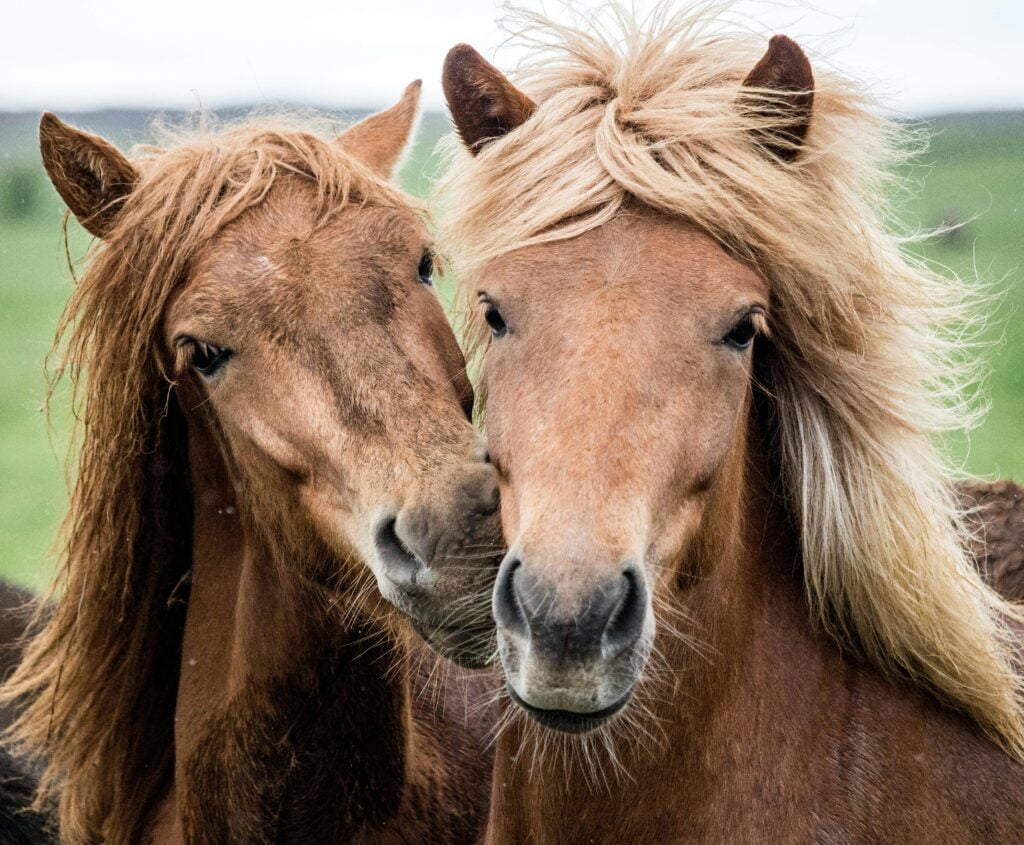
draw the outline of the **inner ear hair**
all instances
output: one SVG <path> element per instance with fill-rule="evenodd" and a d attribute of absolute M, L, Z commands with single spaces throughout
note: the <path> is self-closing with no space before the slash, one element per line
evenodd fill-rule
<path fill-rule="evenodd" d="M 109 233 L 125 199 L 132 192 L 137 180 L 137 173 L 129 161 L 111 144 L 98 136 L 68 126 L 51 113 L 43 113 L 39 128 L 40 146 L 44 167 L 58 193 L 85 229 L 95 236 L 102 238 Z"/>
<path fill-rule="evenodd" d="M 523 124 L 536 111 L 536 105 L 527 95 L 520 91 L 497 69 L 468 44 L 460 44 L 451 49 L 445 59 L 442 81 L 446 98 L 456 130 L 469 151 L 475 154 L 489 141 L 503 136 Z"/>
<path fill-rule="evenodd" d="M 783 161 L 791 161 L 796 158 L 805 139 L 812 115 L 814 95 L 814 80 L 810 62 L 799 46 L 785 35 L 776 35 L 770 39 L 767 51 L 743 81 L 743 88 L 768 89 L 776 98 L 759 97 L 750 92 L 740 94 L 740 105 L 749 113 L 773 120 L 773 125 L 756 131 L 755 136 L 762 147 Z"/>

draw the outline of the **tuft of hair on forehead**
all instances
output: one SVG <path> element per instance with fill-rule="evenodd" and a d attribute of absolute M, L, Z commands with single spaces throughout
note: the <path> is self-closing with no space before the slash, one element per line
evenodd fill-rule
<path fill-rule="evenodd" d="M 488 262 L 513 250 L 572 237 L 602 226 L 635 201 L 696 224 L 768 280 L 772 301 L 771 359 L 767 375 L 780 461 L 800 536 L 807 597 L 814 618 L 845 647 L 866 657 L 885 672 L 911 678 L 969 716 L 1017 758 L 1024 758 L 1020 645 L 1009 626 L 1022 612 L 984 585 L 967 552 L 968 531 L 950 480 L 957 474 L 932 438 L 977 419 L 976 366 L 967 357 L 977 298 L 962 280 L 941 276 L 910 254 L 898 230 L 894 202 L 902 187 L 893 169 L 921 147 L 914 129 L 883 118 L 859 84 L 816 64 L 811 118 L 797 155 L 770 154 L 763 139 L 786 139 L 771 92 L 741 87 L 768 47 L 768 36 L 736 23 L 733 4 L 706 2 L 678 11 L 663 1 L 644 19 L 617 2 L 561 23 L 531 12 L 513 11 L 504 24 L 529 51 L 511 79 L 536 106 L 531 116 L 515 129 L 485 144 L 474 156 L 452 141 L 448 171 L 439 188 L 440 247 L 454 264 L 470 357 L 485 350 L 488 334 L 475 313 L 475 283 Z"/>
<path fill-rule="evenodd" d="M 350 201 L 391 206 L 420 208 L 415 201 L 397 189 L 342 143 L 341 128 L 331 119 L 310 113 L 275 111 L 252 113 L 239 122 L 221 124 L 215 116 L 205 113 L 174 126 L 158 120 L 151 127 L 157 143 L 136 145 L 131 163 L 140 171 L 140 182 L 134 193 L 135 204 L 157 212 L 164 211 L 175 222 L 174 210 L 185 211 L 189 231 L 182 231 L 183 235 L 211 236 L 248 208 L 259 203 L 282 177 L 293 176 L 303 180 L 315 190 L 317 223 L 341 211 Z M 118 218 L 122 232 L 140 229 L 128 212 Z M 176 206 L 167 195 L 176 189 L 184 192 Z M 106 240 L 115 240 L 117 231 Z"/>

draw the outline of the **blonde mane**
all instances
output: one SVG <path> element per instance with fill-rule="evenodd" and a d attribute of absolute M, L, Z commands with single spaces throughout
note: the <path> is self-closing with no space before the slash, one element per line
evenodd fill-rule
<path fill-rule="evenodd" d="M 280 177 L 307 180 L 316 203 L 315 226 L 327 220 L 350 201 L 409 206 L 409 201 L 335 143 L 318 138 L 308 123 L 282 118 L 262 118 L 219 131 L 165 132 L 167 148 L 139 147 L 132 162 L 140 176 L 107 237 L 96 247 L 60 321 L 50 362 L 56 361 L 50 389 L 65 375 L 71 380 L 78 426 L 73 489 L 62 535 L 61 567 L 38 613 L 39 632 L 29 641 L 23 663 L 2 689 L 2 699 L 25 707 L 10 734 L 20 749 L 45 763 L 39 801 L 59 798 L 63 842 L 138 841 L 148 814 L 170 775 L 173 758 L 173 721 L 184 617 L 183 602 L 174 600 L 191 565 L 192 503 L 183 417 L 172 389 L 173 362 L 161 334 L 166 306 L 185 280 L 193 257 L 224 227 L 266 198 Z"/>
<path fill-rule="evenodd" d="M 961 427 L 974 416 L 962 335 L 970 297 L 963 282 L 940 276 L 907 254 L 894 231 L 892 168 L 907 156 L 907 129 L 874 114 L 871 101 L 847 78 L 816 68 L 813 116 L 805 145 L 794 163 L 784 163 L 764 153 L 754 139 L 780 117 L 736 107 L 742 81 L 765 51 L 767 37 L 747 32 L 722 33 L 727 4 L 703 3 L 676 15 L 663 3 L 643 21 L 615 4 L 566 26 L 527 12 L 515 13 L 508 24 L 532 50 L 513 80 L 538 104 L 530 120 L 471 156 L 459 147 L 442 187 L 442 248 L 455 264 L 464 316 L 476 311 L 474 279 L 491 258 L 528 245 L 570 238 L 608 222 L 633 200 L 699 225 L 731 253 L 759 269 L 772 288 L 772 355 L 764 384 L 778 428 L 778 452 L 801 542 L 806 594 L 813 617 L 842 644 L 893 675 L 908 676 L 968 715 L 1011 754 L 1024 759 L 1020 651 L 1011 626 L 1022 614 L 983 583 L 967 552 L 968 531 L 950 481 L 952 470 L 932 439 L 935 434 Z M 467 315 L 470 352 L 484 350 L 486 334 Z"/>

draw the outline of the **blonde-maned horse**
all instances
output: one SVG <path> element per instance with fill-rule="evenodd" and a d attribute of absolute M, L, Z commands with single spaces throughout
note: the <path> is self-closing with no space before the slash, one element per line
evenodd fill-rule
<path fill-rule="evenodd" d="M 26 706 L 13 735 L 44 762 L 43 797 L 58 796 L 61 840 L 70 843 L 470 842 L 486 818 L 490 761 L 481 743 L 489 725 L 485 711 L 467 723 L 467 707 L 487 682 L 437 664 L 412 630 L 463 664 L 480 665 L 493 651 L 489 601 L 501 541 L 494 471 L 469 420 L 473 399 L 461 354 L 432 288 L 432 247 L 420 208 L 388 183 L 416 122 L 420 85 L 414 82 L 397 105 L 328 140 L 291 124 L 258 121 L 145 149 L 131 161 L 105 141 L 44 115 L 41 125 L 42 160 L 70 210 L 101 243 L 71 298 L 57 337 L 61 368 L 74 382 L 82 431 L 55 606 L 4 693 Z"/>
<path fill-rule="evenodd" d="M 615 6 L 569 27 L 534 16 L 513 26 L 536 43 L 514 84 L 467 45 L 451 50 L 443 72 L 446 95 L 463 147 L 448 180 L 442 249 L 457 267 L 471 338 L 480 349 L 490 455 L 499 473 L 508 554 L 499 571 L 493 603 L 509 699 L 496 753 L 488 842 L 819 842 L 1024 842 L 1024 748 L 1017 608 L 985 585 L 972 562 L 967 518 L 932 435 L 969 417 L 958 335 L 968 291 L 909 257 L 890 233 L 889 169 L 900 153 L 901 129 L 876 114 L 855 84 L 831 72 L 817 73 L 792 40 L 726 33 L 712 3 L 675 15 L 663 4 L 644 22 Z"/>

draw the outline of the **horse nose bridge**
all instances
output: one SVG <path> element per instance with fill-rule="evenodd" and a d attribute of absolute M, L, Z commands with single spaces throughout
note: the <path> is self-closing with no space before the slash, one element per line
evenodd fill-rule
<path fill-rule="evenodd" d="M 480 478 L 494 472 L 490 462 L 486 443 L 466 420 L 455 418 L 439 409 L 429 413 L 420 409 L 424 414 L 425 427 L 412 429 L 404 435 L 407 454 L 406 458 L 411 477 L 417 480 L 419 489 L 417 493 L 424 502 L 454 495 L 459 489 L 469 484 L 481 484 Z"/>
<path fill-rule="evenodd" d="M 403 541 L 429 565 L 439 566 L 449 557 L 475 559 L 485 552 L 496 553 L 501 544 L 498 520 L 499 497 L 497 479 L 493 466 L 481 460 L 464 461 L 431 483 L 425 484 L 407 502 L 398 517 L 398 529 Z"/>
<path fill-rule="evenodd" d="M 496 473 L 492 465 L 488 463 L 481 462 L 470 467 L 458 484 L 457 496 L 461 501 L 462 508 L 472 514 L 487 516 L 496 513 L 499 503 L 498 482 Z"/>
<path fill-rule="evenodd" d="M 544 568 L 589 573 L 605 567 L 609 573 L 624 560 L 638 557 L 649 544 L 650 498 L 642 480 L 620 469 L 620 456 L 607 455 L 603 463 L 591 455 L 577 455 L 573 453 L 540 466 L 530 466 L 521 472 L 509 493 L 515 500 L 518 519 L 515 528 L 515 544 L 524 550 L 525 559 L 543 562 Z"/>

